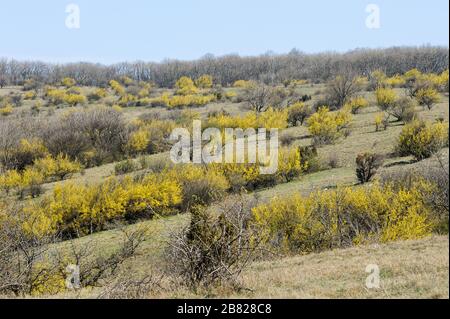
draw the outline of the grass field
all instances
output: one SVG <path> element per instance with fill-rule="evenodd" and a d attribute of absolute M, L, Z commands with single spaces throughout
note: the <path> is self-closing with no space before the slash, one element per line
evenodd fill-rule
<path fill-rule="evenodd" d="M 249 298 L 449 298 L 448 277 L 448 236 L 435 236 L 420 240 L 370 245 L 300 256 L 278 256 L 270 260 L 253 262 L 240 279 L 243 290 L 234 290 L 223 287 L 206 291 L 199 290 L 195 293 L 179 284 L 178 280 L 166 275 L 161 282 L 161 287 L 149 293 L 148 297 L 161 298 L 202 298 L 206 297 Z M 370 152 L 383 155 L 385 160 L 377 175 L 404 170 L 421 170 L 424 166 L 437 165 L 435 158 L 415 163 L 412 157 L 398 157 L 395 153 L 395 146 L 404 123 L 393 123 L 385 130 L 375 131 L 374 117 L 378 112 L 372 92 L 364 92 L 371 105 L 352 118 L 349 137 L 339 139 L 335 144 L 318 147 L 318 158 L 322 169 L 311 173 L 305 173 L 289 182 L 247 193 L 244 198 L 253 198 L 262 203 L 277 198 L 284 198 L 297 193 L 307 195 L 313 191 L 333 189 L 342 186 L 357 186 L 355 158 L 359 153 Z M 142 276 L 150 273 L 163 274 L 165 267 L 164 251 L 171 239 L 171 234 L 189 224 L 190 214 L 186 213 L 172 216 L 139 221 L 131 225 L 113 225 L 107 230 L 80 238 L 56 244 L 58 248 L 69 249 L 71 245 L 79 247 L 92 246 L 99 257 L 120 247 L 122 240 L 122 229 L 131 230 L 143 228 L 147 230 L 146 237 L 135 256 L 124 264 L 125 273 L 135 276 Z M 113 175 L 116 162 L 88 168 L 66 180 L 43 184 L 43 196 L 50 195 L 55 186 L 61 183 L 93 184 L 101 182 Z M 211 103 L 194 109 L 203 120 L 212 112 L 224 110 L 233 115 L 238 115 L 248 111 L 243 103 L 230 102 Z M 449 94 L 444 94 L 441 101 L 430 110 L 416 106 L 420 118 L 433 121 L 441 118 L 448 123 L 449 115 Z M 129 107 L 121 110 L 128 121 L 143 116 L 167 116 L 171 112 L 165 108 Z M 287 127 L 282 133 L 296 137 L 290 147 L 311 145 L 312 139 L 306 126 Z M 366 274 L 365 267 L 370 264 L 378 265 L 381 272 L 381 288 L 368 290 L 365 285 Z M 60 294 L 52 297 L 75 297 L 86 298 L 99 296 L 100 288 L 91 288 L 72 293 Z M 302 94 L 312 94 L 314 103 L 318 91 L 324 90 L 325 85 L 308 85 L 297 88 Z M 168 152 L 145 156 L 149 162 L 169 161 Z M 20 92 L 20 88 L 1 88 L 0 95 L 6 95 L 12 92 Z M 29 110 L 33 103 L 25 100 L 21 110 Z M 439 154 L 448 163 L 448 147 Z M 125 175 L 134 176 L 147 171 L 136 170 Z M 68 110 L 62 108 L 54 110 L 57 114 Z M 404 95 L 404 90 L 396 90 L 399 95 Z M 139 163 L 139 158 L 134 158 L 134 162 Z"/>

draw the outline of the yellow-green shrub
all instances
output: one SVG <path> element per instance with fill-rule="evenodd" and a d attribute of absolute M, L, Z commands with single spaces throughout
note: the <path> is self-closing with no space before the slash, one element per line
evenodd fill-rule
<path fill-rule="evenodd" d="M 422 88 L 417 91 L 415 97 L 419 105 L 423 106 L 428 108 L 430 111 L 434 104 L 440 102 L 440 95 L 436 89 L 432 88 Z"/>
<path fill-rule="evenodd" d="M 221 129 L 226 128 L 239 128 L 243 129 L 252 128 L 256 129 L 261 128 L 265 128 L 269 130 L 272 128 L 284 129 L 288 126 L 287 122 L 288 118 L 288 110 L 278 110 L 270 108 L 265 112 L 257 114 L 256 112 L 249 112 L 243 115 L 233 116 L 228 115 L 221 113 L 211 117 L 207 121 L 204 127 L 213 127 Z"/>
<path fill-rule="evenodd" d="M 202 75 L 195 80 L 195 85 L 199 88 L 211 88 L 213 85 L 213 80 L 212 76 L 208 75 Z"/>
<path fill-rule="evenodd" d="M 9 115 L 13 112 L 13 108 L 11 104 L 8 104 L 0 108 L 0 115 L 4 116 L 8 116 Z"/>
<path fill-rule="evenodd" d="M 191 78 L 184 76 L 177 80 L 177 81 L 175 85 L 176 89 L 176 94 L 183 95 L 189 95 L 196 94 L 198 91 L 197 87 L 195 86 L 194 82 Z"/>
<path fill-rule="evenodd" d="M 393 76 L 385 79 L 384 82 L 387 86 L 392 87 L 401 87 L 405 85 L 406 81 L 404 77 L 398 74 L 397 74 Z"/>
<path fill-rule="evenodd" d="M 215 200 L 221 199 L 226 193 L 230 187 L 230 185 L 228 181 L 221 171 L 216 169 L 214 165 L 202 166 L 192 164 L 186 165 L 177 166 L 172 169 L 161 172 L 166 175 L 168 179 L 176 181 L 182 186 L 183 198 L 182 209 L 187 209 L 196 204 L 200 204 L 205 205 L 210 203 Z"/>
<path fill-rule="evenodd" d="M 345 129 L 348 128 L 352 118 L 351 112 L 346 108 L 344 108 L 336 112 L 330 112 L 328 108 L 324 106 L 319 109 L 316 113 L 312 114 L 308 120 L 308 128 L 309 132 L 313 135 L 314 143 L 321 144 L 328 144 L 332 143 L 341 137 L 345 135 Z"/>
<path fill-rule="evenodd" d="M 134 132 L 132 132 L 128 140 L 127 145 L 127 149 L 129 152 L 133 154 L 137 154 L 142 152 L 146 150 L 148 145 L 150 141 L 150 138 L 148 130 L 144 128 L 140 128 L 140 129 Z"/>
<path fill-rule="evenodd" d="M 65 102 L 71 106 L 76 106 L 77 104 L 81 104 L 86 103 L 86 99 L 87 100 L 85 96 L 78 94 L 65 94 L 64 97 L 64 102 Z"/>
<path fill-rule="evenodd" d="M 16 189 L 20 186 L 22 181 L 22 177 L 20 173 L 16 170 L 9 170 L 2 174 L 0 176 L 0 189 L 5 191 L 8 195 L 11 190 Z"/>
<path fill-rule="evenodd" d="M 438 122 L 432 124 L 428 122 L 418 120 L 414 120 L 403 128 L 398 140 L 397 149 L 401 155 L 412 155 L 419 160 L 429 157 L 442 148 L 448 145 L 449 140 L 448 129 L 448 124 Z"/>
<path fill-rule="evenodd" d="M 56 89 L 52 88 L 47 88 L 47 89 L 44 96 L 49 102 L 55 105 L 63 103 L 66 96 L 66 94 L 65 90 Z"/>
<path fill-rule="evenodd" d="M 36 91 L 27 91 L 24 95 L 24 99 L 27 100 L 32 100 L 36 98 L 37 96 L 37 95 Z"/>
<path fill-rule="evenodd" d="M 62 85 L 68 87 L 68 88 L 73 86 L 77 83 L 76 82 L 74 79 L 67 77 L 66 77 L 62 79 L 61 82 Z"/>
<path fill-rule="evenodd" d="M 394 90 L 387 88 L 378 88 L 375 93 L 376 97 L 377 103 L 381 110 L 385 111 L 394 106 L 397 99 L 397 96 Z"/>
<path fill-rule="evenodd" d="M 365 98 L 361 97 L 356 97 L 349 100 L 344 107 L 349 108 L 353 114 L 354 114 L 358 113 L 361 109 L 366 108 L 369 104 L 367 100 Z"/>
<path fill-rule="evenodd" d="M 432 227 L 429 217 L 430 210 L 425 203 L 423 184 L 416 184 L 409 189 L 394 190 L 389 186 L 381 186 L 376 184 L 366 188 L 344 188 L 332 191 L 321 191 L 313 193 L 307 197 L 297 195 L 284 198 L 275 198 L 270 203 L 258 206 L 253 209 L 254 222 L 261 230 L 261 236 L 268 243 L 286 250 L 306 253 L 348 246 L 372 240 L 390 241 L 391 240 L 420 238 L 431 233 Z"/>
<path fill-rule="evenodd" d="M 117 95 L 121 96 L 125 94 L 125 89 L 120 83 L 115 80 L 111 80 L 109 83 L 109 84 L 111 88 Z"/>
<path fill-rule="evenodd" d="M 253 86 L 255 82 L 251 81 L 242 80 L 238 80 L 234 82 L 233 87 L 240 88 L 248 88 Z"/>
<path fill-rule="evenodd" d="M 28 224 L 24 225 L 26 230 L 37 235 L 51 234 L 57 232 L 61 232 L 65 235 L 74 235 L 81 236 L 101 230 L 110 222 L 117 220 L 133 220 L 140 217 L 148 217 L 157 214 L 170 214 L 181 201 L 181 187 L 177 182 L 160 175 L 152 175 L 145 176 L 142 181 L 134 182 L 131 178 L 127 177 L 122 180 L 112 177 L 97 185 L 82 185 L 71 182 L 56 185 L 52 194 L 48 195 L 40 202 L 31 202 L 24 208 L 24 212 L 31 215 L 34 221 L 32 225 Z"/>
<path fill-rule="evenodd" d="M 52 177 L 56 177 L 62 180 L 66 177 L 70 175 L 82 171 L 82 165 L 77 161 L 72 161 L 68 156 L 63 154 L 59 154 L 55 159 L 49 155 L 43 158 L 38 159 L 34 162 L 33 167 L 40 172 L 47 178 Z"/>

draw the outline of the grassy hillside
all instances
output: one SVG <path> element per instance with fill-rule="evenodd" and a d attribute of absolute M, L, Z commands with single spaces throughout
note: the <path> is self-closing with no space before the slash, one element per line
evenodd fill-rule
<path fill-rule="evenodd" d="M 280 248 L 274 258 L 256 261 L 248 266 L 239 278 L 241 289 L 232 289 L 226 285 L 205 290 L 191 290 L 180 283 L 179 278 L 166 273 L 167 266 L 164 254 L 174 232 L 189 224 L 191 215 L 180 205 L 162 217 L 150 219 L 153 214 L 142 214 L 135 218 L 120 218 L 107 220 L 98 230 L 82 232 L 80 238 L 66 240 L 80 235 L 77 233 L 64 237 L 65 241 L 50 244 L 52 248 L 59 248 L 63 251 L 78 247 L 91 247 L 95 253 L 90 257 L 102 257 L 119 249 L 123 243 L 123 230 L 146 229 L 145 239 L 132 258 L 126 260 L 120 267 L 120 276 L 139 277 L 153 274 L 162 279 L 144 297 L 169 298 L 219 297 L 236 298 L 449 298 L 448 236 L 433 235 L 420 240 L 367 245 L 297 256 L 280 254 L 284 250 Z M 386 129 L 375 130 L 375 116 L 381 112 L 376 102 L 374 92 L 365 91 L 360 94 L 368 99 L 368 106 L 351 116 L 348 134 L 344 134 L 328 145 L 317 144 L 317 167 L 311 171 L 302 170 L 293 178 L 248 188 L 243 195 L 244 200 L 256 200 L 259 205 L 275 199 L 287 200 L 295 194 L 307 195 L 317 190 L 331 190 L 341 187 L 361 189 L 355 173 L 356 167 L 355 158 L 360 154 L 368 152 L 383 156 L 384 162 L 378 170 L 375 179 L 368 183 L 368 187 L 379 184 L 372 183 L 378 178 L 403 172 L 420 171 L 439 164 L 435 156 L 418 162 L 411 156 L 400 157 L 395 151 L 399 136 L 406 123 L 392 120 Z M 118 157 L 109 157 L 105 160 L 69 175 L 65 180 L 52 179 L 43 181 L 41 194 L 20 198 L 13 192 L 1 192 L 0 200 L 19 205 L 32 203 L 38 205 L 55 195 L 55 186 L 59 184 L 96 185 L 115 175 L 115 166 L 127 159 L 136 165 L 119 176 L 118 180 L 125 176 L 138 177 L 158 171 L 158 164 L 171 162 L 166 148 L 155 151 L 147 149 L 130 153 L 125 152 Z M 132 133 L 149 129 L 144 119 L 160 121 L 176 125 L 182 111 L 195 112 L 198 117 L 206 121 L 214 116 L 214 112 L 224 112 L 231 116 L 246 115 L 250 110 L 244 101 L 231 99 L 223 99 L 200 106 L 175 109 L 159 106 L 125 106 L 114 110 Z M 73 111 L 86 112 L 119 97 L 109 89 L 108 96 L 101 101 L 69 108 L 63 105 L 43 106 L 37 114 L 30 118 L 45 122 L 47 117 L 63 117 Z M 287 121 L 279 136 L 287 135 L 291 138 L 285 147 L 291 150 L 315 144 L 308 125 L 288 126 Z M 449 93 L 440 94 L 441 100 L 430 110 L 418 105 L 412 106 L 419 118 L 432 122 L 441 121 L 448 123 L 449 115 Z M 322 98 L 327 86 L 323 84 L 307 84 L 296 87 L 297 92 L 313 96 L 307 103 L 311 107 Z M 97 297 L 115 278 L 110 277 L 100 283 L 105 287 L 84 288 L 76 292 L 60 293 L 53 297 Z M 381 272 L 381 289 L 369 289 L 365 288 L 366 268 L 370 264 L 378 265 Z M 24 100 L 20 107 L 15 107 L 13 113 L 2 118 L 4 122 L 32 111 L 35 101 Z M 0 89 L 0 96 L 24 93 L 19 86 Z M 449 152 L 447 147 L 436 154 L 448 165 Z M 114 204 L 115 198 L 110 198 L 98 213 L 108 215 L 109 204 Z M 175 89 L 155 88 L 151 96 L 168 91 L 175 93 Z M 235 197 L 228 188 L 223 194 L 222 201 Z M 220 203 L 208 203 L 209 212 L 214 212 Z M 79 87 L 83 94 L 92 91 L 93 87 Z M 405 88 L 394 90 L 402 98 L 406 93 Z M 88 215 L 94 210 L 90 206 L 81 213 Z M 61 210 L 71 218 L 70 213 L 64 211 L 66 203 L 61 203 Z M 194 185 L 194 189 L 200 193 L 202 185 Z M 181 187 L 188 189 L 195 182 L 191 182 Z M 154 137 L 149 132 L 147 144 Z M 41 96 L 36 99 L 44 101 L 45 97 Z M 150 165 L 140 165 L 143 158 L 145 163 Z M 350 241 L 351 246 L 358 241 Z M 76 215 L 80 212 L 74 209 Z"/>

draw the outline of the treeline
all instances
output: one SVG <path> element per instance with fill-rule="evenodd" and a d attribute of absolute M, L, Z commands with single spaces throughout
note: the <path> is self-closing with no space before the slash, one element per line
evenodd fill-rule
<path fill-rule="evenodd" d="M 138 81 L 151 81 L 162 87 L 172 87 L 180 77 L 185 76 L 196 78 L 204 74 L 208 74 L 212 76 L 215 82 L 225 86 L 233 83 L 238 80 L 256 80 L 268 83 L 281 83 L 288 80 L 297 79 L 307 79 L 315 81 L 322 81 L 327 80 L 344 68 L 350 67 L 356 72 L 362 75 L 368 75 L 375 70 L 381 70 L 389 76 L 397 74 L 402 74 L 411 69 L 416 68 L 423 72 L 430 73 L 440 73 L 449 67 L 449 50 L 445 47 L 424 46 L 422 47 L 395 47 L 384 49 L 359 49 L 345 53 L 333 53 L 307 54 L 294 50 L 287 54 L 275 55 L 269 54 L 253 57 L 241 57 L 237 55 L 230 55 L 219 57 L 207 55 L 198 60 L 190 61 L 167 60 L 161 63 L 149 63 L 140 61 L 132 63 L 120 63 L 112 65 L 105 65 L 81 62 L 65 64 L 52 64 L 35 61 L 20 61 L 4 59 L 0 59 L 0 86 L 11 85 L 22 85 L 26 79 L 34 79 L 43 83 L 54 83 L 65 77 L 74 78 L 79 85 L 100 86 L 106 86 L 111 79 L 127 76 Z"/>

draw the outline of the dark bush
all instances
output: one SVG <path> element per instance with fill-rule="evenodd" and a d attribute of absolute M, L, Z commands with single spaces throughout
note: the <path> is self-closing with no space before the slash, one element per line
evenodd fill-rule
<path fill-rule="evenodd" d="M 369 182 L 376 173 L 378 168 L 383 164 L 383 160 L 382 156 L 376 154 L 368 153 L 360 154 L 356 157 L 356 166 L 357 164 L 356 173 L 357 177 L 360 182 L 363 183 Z"/>

